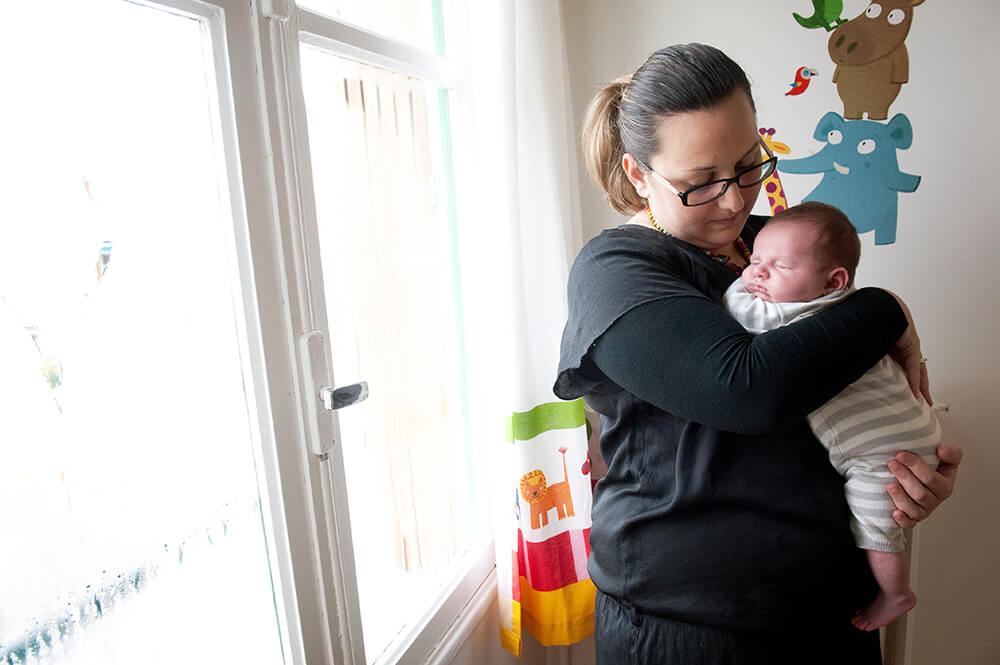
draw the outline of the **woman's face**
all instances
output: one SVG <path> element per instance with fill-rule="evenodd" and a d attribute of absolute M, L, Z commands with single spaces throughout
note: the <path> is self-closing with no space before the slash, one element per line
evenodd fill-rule
<path fill-rule="evenodd" d="M 660 151 L 650 158 L 649 166 L 681 192 L 714 180 L 732 177 L 739 171 L 762 161 L 756 118 L 747 96 L 743 91 L 738 90 L 711 109 L 684 113 L 662 119 L 658 131 Z M 721 250 L 730 247 L 741 231 L 754 205 L 760 189 L 760 184 L 743 190 L 731 183 L 724 195 L 715 201 L 699 206 L 684 206 L 680 198 L 638 165 L 631 155 L 626 155 L 625 167 L 640 196 L 647 199 L 658 224 L 674 236 L 704 249 Z"/>

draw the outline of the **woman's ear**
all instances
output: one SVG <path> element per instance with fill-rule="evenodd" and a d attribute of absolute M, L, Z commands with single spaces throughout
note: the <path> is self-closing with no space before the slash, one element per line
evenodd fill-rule
<path fill-rule="evenodd" d="M 634 156 L 627 152 L 623 155 L 622 162 L 622 166 L 628 178 L 641 198 L 645 199 L 649 199 L 650 189 L 648 179 L 649 175 Z"/>
<path fill-rule="evenodd" d="M 841 266 L 833 269 L 829 272 L 824 295 L 845 289 L 849 282 L 849 274 L 846 268 Z"/>

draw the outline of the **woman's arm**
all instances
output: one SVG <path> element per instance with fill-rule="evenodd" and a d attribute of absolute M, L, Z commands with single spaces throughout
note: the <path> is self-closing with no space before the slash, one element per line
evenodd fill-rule
<path fill-rule="evenodd" d="M 617 319 L 592 346 L 588 354 L 597 368 L 616 384 L 641 399 L 678 416 L 724 430 L 745 433 L 767 432 L 800 420 L 858 378 L 880 359 L 907 328 L 907 318 L 894 297 L 881 289 L 861 289 L 840 304 L 793 324 L 756 336 L 747 333 L 719 304 L 693 289 L 688 294 L 677 294 L 637 306 Z"/>

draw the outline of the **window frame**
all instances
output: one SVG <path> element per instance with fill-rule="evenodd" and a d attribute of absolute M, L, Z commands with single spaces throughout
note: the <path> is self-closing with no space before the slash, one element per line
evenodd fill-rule
<path fill-rule="evenodd" d="M 240 251 L 245 301 L 254 305 L 252 334 L 260 341 L 257 367 L 266 367 L 266 393 L 273 398 L 264 412 L 274 445 L 264 464 L 271 504 L 268 516 L 277 535 L 274 559 L 281 589 L 292 663 L 366 665 L 342 454 L 339 446 L 327 447 L 321 436 L 340 440 L 335 417 L 332 432 L 316 421 L 316 387 L 333 379 L 328 347 L 321 358 L 305 342 L 311 333 L 328 331 L 322 288 L 316 214 L 299 57 L 300 40 L 354 60 L 399 71 L 455 90 L 460 84 L 456 62 L 296 6 L 291 0 L 264 0 L 260 4 L 239 0 L 142 0 L 156 5 L 214 7 L 224 16 L 225 30 L 212 38 L 226 47 L 216 54 L 220 97 L 233 103 L 222 124 L 232 117 L 234 144 L 226 143 L 231 185 L 246 223 L 246 244 Z M 496 589 L 494 544 L 490 538 L 475 546 L 461 562 L 463 572 L 420 622 L 394 643 L 378 663 L 399 664 L 446 662 L 465 635 L 460 628 L 480 619 L 491 608 Z"/>

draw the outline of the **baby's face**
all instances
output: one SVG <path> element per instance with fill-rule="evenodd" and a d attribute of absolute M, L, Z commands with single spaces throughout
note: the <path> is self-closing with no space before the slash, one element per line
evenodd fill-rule
<path fill-rule="evenodd" d="M 812 300 L 832 291 L 827 285 L 831 267 L 821 262 L 814 252 L 815 231 L 807 224 L 798 224 L 791 221 L 773 225 L 767 224 L 756 238 L 750 263 L 742 274 L 742 281 L 748 291 L 764 301 L 773 302 L 803 302 Z"/>

